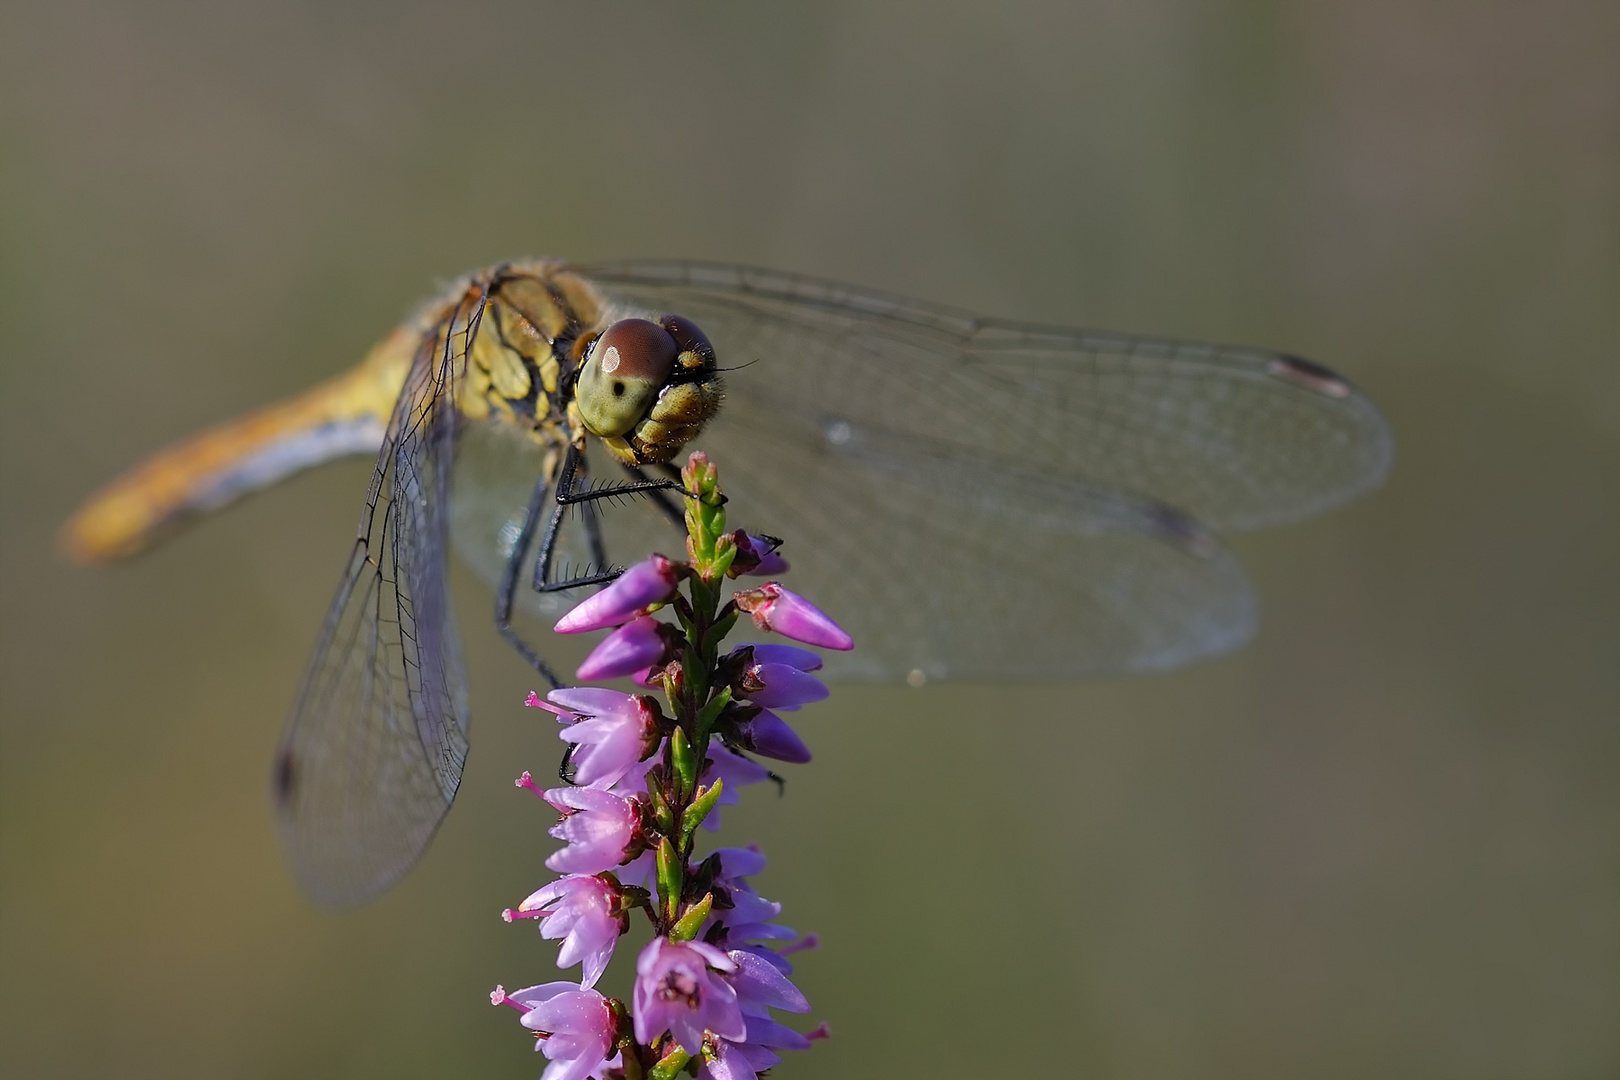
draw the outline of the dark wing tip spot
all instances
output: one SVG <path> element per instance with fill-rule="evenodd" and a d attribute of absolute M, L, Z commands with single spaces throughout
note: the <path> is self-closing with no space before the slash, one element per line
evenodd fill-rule
<path fill-rule="evenodd" d="M 298 772 L 296 758 L 290 748 L 285 748 L 277 756 L 274 769 L 273 784 L 277 806 L 285 807 L 290 803 L 294 794 L 298 778 Z"/>
<path fill-rule="evenodd" d="M 1210 559 L 1219 553 L 1220 545 L 1215 535 L 1203 524 L 1185 513 L 1166 505 L 1159 505 L 1152 508 L 1150 516 L 1155 530 L 1160 539 L 1197 558 Z"/>
<path fill-rule="evenodd" d="M 1271 360 L 1267 366 L 1267 374 L 1307 390 L 1337 399 L 1348 398 L 1352 393 L 1348 383 L 1326 366 L 1296 356 L 1282 355 Z"/>

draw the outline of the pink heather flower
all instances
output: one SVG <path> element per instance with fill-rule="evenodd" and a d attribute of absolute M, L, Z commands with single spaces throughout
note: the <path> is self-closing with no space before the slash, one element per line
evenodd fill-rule
<path fill-rule="evenodd" d="M 745 879 L 763 871 L 767 858 L 757 847 L 752 845 L 746 848 L 720 848 L 713 853 L 720 861 L 719 873 L 714 884 L 718 899 L 722 897 L 728 906 L 716 906 L 710 925 L 721 925 L 725 929 L 721 939 L 741 941 L 792 938 L 795 932 L 768 922 L 780 914 L 781 905 L 762 898 Z M 791 965 L 774 953 L 768 953 L 786 974 L 791 971 Z"/>
<path fill-rule="evenodd" d="M 756 1080 L 760 1073 L 780 1063 L 782 1058 L 770 1048 L 801 1050 L 811 1047 L 811 1038 L 768 1019 L 749 1016 L 745 1018 L 748 1034 L 744 1042 L 717 1041 L 714 1057 L 705 1061 L 698 1074 L 699 1080 Z"/>
<path fill-rule="evenodd" d="M 783 719 L 767 709 L 762 709 L 757 715 L 736 725 L 735 740 L 743 748 L 774 759 L 802 764 L 811 761 L 811 752 L 804 742 Z"/>
<path fill-rule="evenodd" d="M 738 553 L 733 563 L 734 574 L 753 576 L 772 576 L 787 572 L 790 566 L 778 551 L 779 543 L 753 536 L 740 530 L 732 534 Z"/>
<path fill-rule="evenodd" d="M 490 996 L 493 1003 L 509 1003 L 524 1010 L 520 1021 L 524 1027 L 543 1034 L 536 1046 L 550 1061 L 540 1080 L 584 1080 L 588 1077 L 599 1077 L 608 1060 L 615 1036 L 613 1015 L 602 995 L 593 989 L 583 988 L 568 982 L 553 982 L 506 993 L 499 988 Z"/>
<path fill-rule="evenodd" d="M 819 670 L 823 667 L 823 660 L 819 654 L 791 645 L 764 643 L 750 643 L 732 650 L 734 654 L 744 647 L 752 648 L 754 663 L 762 663 L 784 664 L 803 672 L 811 672 Z"/>
<path fill-rule="evenodd" d="M 642 616 L 626 624 L 604 638 L 592 651 L 575 672 L 580 680 L 595 681 L 630 676 L 640 670 L 662 665 L 669 657 L 669 643 L 662 628 L 666 625 L 649 616 Z"/>
<path fill-rule="evenodd" d="M 764 707 L 791 710 L 806 704 L 825 699 L 829 694 L 828 688 L 816 677 L 787 664 L 757 662 L 745 670 L 740 683 L 740 694 L 754 704 Z"/>
<path fill-rule="evenodd" d="M 629 568 L 607 587 L 587 598 L 564 615 L 554 626 L 555 631 L 561 633 L 576 633 L 620 625 L 673 597 L 679 578 L 676 562 L 657 554 Z"/>
<path fill-rule="evenodd" d="M 738 967 L 729 980 L 737 995 L 739 1008 L 747 1016 L 768 1018 L 770 1008 L 794 1012 L 807 1012 L 811 1008 L 808 1001 L 771 960 L 761 954 L 770 950 L 735 948 L 727 953 Z"/>
<path fill-rule="evenodd" d="M 722 876 L 730 878 L 745 878 L 762 872 L 767 864 L 767 859 L 763 852 L 754 844 L 744 848 L 726 848 L 718 849 L 713 853 L 720 858 Z"/>
<path fill-rule="evenodd" d="M 773 581 L 749 591 L 734 594 L 734 600 L 742 611 L 752 614 L 756 624 L 761 630 L 773 631 L 803 643 L 838 650 L 853 649 L 853 640 L 825 614 L 807 600 Z"/>
<path fill-rule="evenodd" d="M 780 1063 L 782 1058 L 761 1046 L 744 1043 L 735 1043 L 722 1040 L 717 1042 L 713 1058 L 705 1060 L 697 1075 L 700 1080 L 757 1080 L 759 1073 Z"/>
<path fill-rule="evenodd" d="M 586 687 L 552 690 L 540 706 L 565 718 L 580 717 L 577 721 L 559 732 L 559 738 L 575 745 L 571 759 L 575 782 L 582 786 L 605 789 L 617 783 L 639 763 L 650 758 L 660 745 L 662 737 L 657 725 L 655 707 L 649 699 L 607 689 Z"/>
<path fill-rule="evenodd" d="M 557 958 L 557 966 L 565 969 L 583 961 L 581 986 L 585 989 L 593 988 L 608 964 L 625 923 L 618 912 L 619 891 L 612 883 L 596 876 L 568 875 L 533 893 L 520 904 L 516 912 L 504 912 L 509 922 L 515 917 L 538 917 L 541 936 L 548 940 L 564 939 Z"/>
<path fill-rule="evenodd" d="M 611 869 L 638 853 L 639 814 L 636 800 L 592 788 L 562 787 L 545 790 L 542 798 L 565 815 L 549 834 L 569 845 L 545 859 L 546 867 L 560 873 L 593 874 Z"/>
<path fill-rule="evenodd" d="M 738 996 L 739 1009 L 743 1012 L 746 1035 L 741 1041 L 717 1040 L 713 1057 L 705 1062 L 698 1075 L 716 1080 L 746 1080 L 779 1063 L 781 1059 L 774 1049 L 805 1050 L 812 1044 L 809 1037 L 770 1019 L 768 1011 L 772 1007 L 797 1012 L 809 1011 L 809 1003 L 771 959 L 768 950 L 738 949 L 728 953 L 739 966 L 729 979 Z"/>
<path fill-rule="evenodd" d="M 745 878 L 764 870 L 765 856 L 756 848 L 719 848 L 720 872 L 715 884 L 716 894 L 723 894 L 728 906 L 716 907 L 711 922 L 724 928 L 722 939 L 731 942 L 790 939 L 797 936 L 794 930 L 770 922 L 781 913 L 781 905 L 761 897 Z M 792 966 L 775 953 L 765 950 L 763 955 L 787 974 Z"/>
<path fill-rule="evenodd" d="M 745 1024 L 747 1028 L 746 1044 L 782 1049 L 805 1050 L 811 1048 L 813 1036 L 798 1032 L 766 1017 L 745 1016 Z"/>
<path fill-rule="evenodd" d="M 722 976 L 737 971 L 738 965 L 724 951 L 700 941 L 676 942 L 657 936 L 645 947 L 638 959 L 632 1006 L 635 1040 L 649 1046 L 667 1030 L 688 1054 L 700 1054 L 705 1030 L 718 1038 L 740 1041 L 746 1037 L 746 1028 L 734 988 Z"/>
<path fill-rule="evenodd" d="M 749 883 L 737 881 L 716 883 L 728 887 L 726 892 L 734 907 L 720 912 L 716 921 L 723 925 L 727 942 L 745 942 L 776 940 L 790 940 L 798 936 L 794 930 L 771 921 L 781 913 L 780 903 L 767 900 L 758 894 Z"/>

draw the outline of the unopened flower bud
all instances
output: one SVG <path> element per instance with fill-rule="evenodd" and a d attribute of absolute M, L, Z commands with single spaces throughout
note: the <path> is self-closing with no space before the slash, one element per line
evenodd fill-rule
<path fill-rule="evenodd" d="M 774 538 L 753 536 L 742 530 L 738 530 L 731 535 L 737 551 L 729 572 L 733 577 L 741 575 L 760 576 L 772 576 L 788 572 L 789 565 L 779 552 L 781 541 Z"/>
<path fill-rule="evenodd" d="M 656 553 L 648 559 L 629 568 L 604 589 L 581 602 L 559 619 L 554 628 L 558 633 L 576 633 L 620 625 L 673 597 L 679 578 L 679 564 Z"/>
<path fill-rule="evenodd" d="M 660 665 L 668 659 L 670 648 L 667 634 L 662 628 L 667 625 L 649 616 L 642 616 L 622 626 L 599 642 L 575 672 L 580 680 L 593 681 L 628 676 L 648 667 Z"/>
<path fill-rule="evenodd" d="M 801 705 L 825 699 L 829 693 L 827 686 L 814 676 L 786 664 L 756 663 L 745 670 L 737 686 L 737 695 L 765 708 L 796 709 Z"/>
<path fill-rule="evenodd" d="M 735 742 L 743 748 L 773 759 L 802 764 L 811 761 L 811 751 L 793 729 L 779 716 L 767 709 L 761 709 L 757 715 L 736 725 Z"/>
<path fill-rule="evenodd" d="M 809 601 L 774 582 L 769 582 L 756 589 L 733 595 L 740 610 L 751 613 L 758 628 L 779 633 L 804 643 L 839 650 L 853 649 L 853 641 L 848 634 Z"/>

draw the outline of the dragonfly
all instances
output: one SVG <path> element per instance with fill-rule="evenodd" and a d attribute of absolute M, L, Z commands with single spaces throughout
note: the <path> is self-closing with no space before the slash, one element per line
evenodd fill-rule
<path fill-rule="evenodd" d="M 494 624 L 553 687 L 564 682 L 517 627 L 517 610 L 559 611 L 570 592 L 611 580 L 616 568 L 681 542 L 677 455 L 702 448 L 718 466 L 733 521 L 786 540 L 792 580 L 854 635 L 857 650 L 828 660 L 828 675 L 859 679 L 1057 680 L 1168 669 L 1235 650 L 1255 632 L 1255 595 L 1221 535 L 1299 520 L 1376 488 L 1391 465 L 1392 437 L 1375 404 L 1347 380 L 1318 363 L 1266 350 L 1022 324 L 800 275 L 695 261 L 569 262 L 538 258 L 504 263 L 460 277 L 398 326 L 348 373 L 164 450 L 94 495 L 63 527 L 63 547 L 81 561 L 113 560 L 146 548 L 181 522 L 308 467 L 347 455 L 375 455 L 355 540 L 290 714 L 273 771 L 277 818 L 294 873 L 317 904 L 347 907 L 379 897 L 419 860 L 455 798 L 469 749 L 469 699 L 446 577 L 452 546 L 495 588 Z"/>

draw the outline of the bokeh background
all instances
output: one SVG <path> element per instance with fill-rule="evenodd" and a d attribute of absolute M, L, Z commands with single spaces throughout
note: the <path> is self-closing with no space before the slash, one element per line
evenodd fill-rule
<path fill-rule="evenodd" d="M 0 709 L 0 1072 L 13 1077 L 537 1076 L 544 1063 L 488 988 L 555 979 L 552 947 L 496 915 L 542 882 L 548 818 L 509 779 L 552 767 L 556 745 L 520 700 L 532 681 L 487 623 L 488 593 L 464 573 L 457 586 L 474 690 L 476 744 L 459 803 L 422 867 L 378 905 L 340 917 L 310 911 L 281 865 L 267 800 L 267 762 L 352 530 L 366 465 L 351 462 L 299 478 L 111 571 L 68 567 L 53 554 L 53 529 L 83 495 L 145 451 L 345 367 L 441 278 L 515 254 L 698 256 L 797 269 L 1019 318 L 1271 345 L 1338 366 L 1383 404 L 1398 439 L 1397 465 L 1383 492 L 1308 524 L 1235 539 L 1265 605 L 1261 636 L 1241 655 L 1165 677 L 1071 686 L 846 687 L 805 722 L 818 762 L 793 771 L 785 798 L 750 789 L 725 834 L 772 854 L 760 888 L 825 943 L 801 963 L 802 984 L 836 1037 L 781 1067 L 782 1077 L 1611 1077 L 1620 1074 L 1620 76 L 1620 6 L 1580 2 L 1019 3 L 115 3 L 11 0 L 0 9 Z"/>

